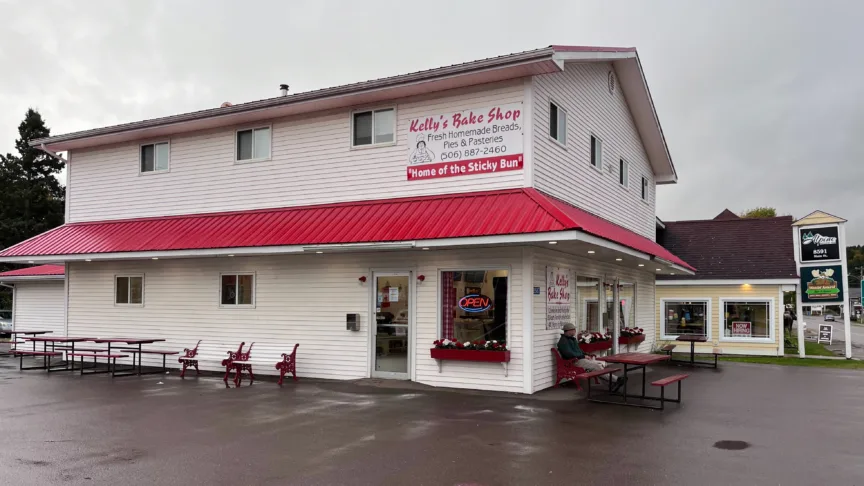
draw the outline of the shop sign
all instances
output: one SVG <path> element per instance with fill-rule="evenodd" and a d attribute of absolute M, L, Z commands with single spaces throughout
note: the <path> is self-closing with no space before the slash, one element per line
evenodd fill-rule
<path fill-rule="evenodd" d="M 409 121 L 407 165 L 407 177 L 408 181 L 522 170 L 523 166 L 523 136 L 524 112 L 521 102 L 468 110 L 460 112 L 425 116 Z"/>
<path fill-rule="evenodd" d="M 731 324 L 731 337 L 752 337 L 752 323 L 745 321 L 733 321 Z"/>
<path fill-rule="evenodd" d="M 832 344 L 833 332 L 833 325 L 819 324 L 819 331 L 817 343 L 822 343 L 824 342 L 830 345 Z"/>
<path fill-rule="evenodd" d="M 486 311 L 491 307 L 491 299 L 487 296 L 480 294 L 470 294 L 461 298 L 458 303 L 459 308 L 467 312 L 474 313 Z"/>
<path fill-rule="evenodd" d="M 546 324 L 546 330 L 561 329 L 564 324 L 572 322 L 571 315 L 571 273 L 569 268 L 553 267 L 546 267 L 547 285 Z"/>
<path fill-rule="evenodd" d="M 802 296 L 802 303 L 823 303 L 838 302 L 842 303 L 844 298 L 843 291 L 843 281 L 842 268 L 840 265 L 805 267 L 800 268 Z"/>
<path fill-rule="evenodd" d="M 801 262 L 840 260 L 840 249 L 838 231 L 838 226 L 801 229 L 799 231 L 800 240 Z"/>

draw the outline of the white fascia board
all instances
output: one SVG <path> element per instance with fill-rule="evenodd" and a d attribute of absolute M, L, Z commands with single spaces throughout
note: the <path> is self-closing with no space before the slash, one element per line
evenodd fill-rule
<path fill-rule="evenodd" d="M 64 280 L 66 276 L 62 275 L 38 275 L 34 276 L 22 276 L 0 277 L 0 283 L 8 283 L 40 281 L 53 280 Z"/>
<path fill-rule="evenodd" d="M 685 274 L 690 275 L 696 275 L 696 273 L 692 270 L 667 260 L 658 257 L 654 260 L 660 263 L 671 267 Z"/>
<path fill-rule="evenodd" d="M 655 285 L 660 286 L 709 286 L 732 285 L 743 285 L 747 284 L 754 285 L 794 285 L 800 283 L 795 279 L 731 279 L 727 280 L 721 279 L 706 279 L 704 280 L 657 280 Z"/>
<path fill-rule="evenodd" d="M 569 52 L 556 52 L 553 56 L 553 60 L 560 62 L 584 62 L 595 61 L 600 62 L 636 58 L 636 52 L 630 51 L 615 52 L 601 51 L 587 52 L 575 51 Z"/>

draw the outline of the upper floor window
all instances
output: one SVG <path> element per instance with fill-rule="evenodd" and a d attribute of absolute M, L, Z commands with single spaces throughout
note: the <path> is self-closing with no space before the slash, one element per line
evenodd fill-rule
<path fill-rule="evenodd" d="M 619 159 L 619 182 L 624 188 L 628 187 L 629 183 L 629 163 L 623 159 Z"/>
<path fill-rule="evenodd" d="M 594 135 L 591 135 L 590 140 L 590 147 L 591 165 L 598 169 L 602 169 L 602 141 Z"/>
<path fill-rule="evenodd" d="M 550 101 L 549 119 L 550 137 L 562 144 L 566 146 L 566 131 L 567 127 L 566 116 L 566 111 L 558 106 L 554 103 Z"/>
<path fill-rule="evenodd" d="M 259 128 L 237 131 L 236 136 L 236 160 L 241 161 L 264 160 L 270 158 L 271 152 L 271 127 L 262 127 Z"/>
<path fill-rule="evenodd" d="M 140 147 L 140 173 L 150 173 L 167 171 L 169 168 L 169 161 L 170 147 L 168 142 L 157 143 L 142 145 Z"/>
<path fill-rule="evenodd" d="M 642 183 L 641 196 L 643 200 L 647 200 L 648 188 L 648 181 L 643 175 L 642 179 Z"/>
<path fill-rule="evenodd" d="M 137 276 L 115 276 L 115 305 L 143 305 L 143 276 L 139 275 Z"/>
<path fill-rule="evenodd" d="M 387 109 L 373 110 L 354 113 L 352 123 L 352 146 L 361 146 L 391 143 L 395 141 L 395 111 L 392 107 Z"/>

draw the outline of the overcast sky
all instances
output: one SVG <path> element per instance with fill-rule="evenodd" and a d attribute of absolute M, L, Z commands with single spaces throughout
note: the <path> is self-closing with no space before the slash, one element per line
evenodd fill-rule
<path fill-rule="evenodd" d="M 738 212 L 753 206 L 774 206 L 781 213 L 800 217 L 818 208 L 849 219 L 849 243 L 864 244 L 864 221 L 854 211 L 864 200 L 864 142 L 864 65 L 861 61 L 864 2 L 850 1 L 575 1 L 361 1 L 86 1 L 0 0 L 0 152 L 13 151 L 18 125 L 29 105 L 40 110 L 55 134 L 190 111 L 275 96 L 280 83 L 289 83 L 293 93 L 557 44 L 637 47 L 679 177 L 679 184 L 658 188 L 658 216 L 667 220 L 711 218 L 725 208 Z"/>

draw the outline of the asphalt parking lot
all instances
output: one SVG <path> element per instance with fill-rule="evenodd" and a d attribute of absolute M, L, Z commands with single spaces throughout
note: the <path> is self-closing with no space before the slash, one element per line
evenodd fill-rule
<path fill-rule="evenodd" d="M 417 385 L 368 381 L 349 383 L 302 380 L 280 388 L 270 381 L 228 390 L 218 377 L 202 377 L 180 380 L 177 374 L 124 378 L 17 370 L 17 361 L 0 357 L 0 464 L 5 484 L 28 485 L 80 484 L 373 485 L 634 484 L 863 484 L 864 464 L 859 459 L 864 427 L 864 372 L 725 363 L 720 370 L 696 370 L 684 384 L 684 404 L 659 412 L 587 403 L 572 389 L 551 390 L 529 397 L 488 393 L 443 391 Z M 670 374 L 672 370 L 658 369 L 648 376 Z"/>

